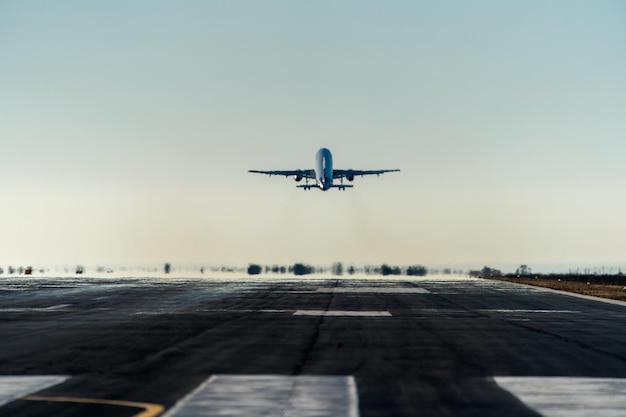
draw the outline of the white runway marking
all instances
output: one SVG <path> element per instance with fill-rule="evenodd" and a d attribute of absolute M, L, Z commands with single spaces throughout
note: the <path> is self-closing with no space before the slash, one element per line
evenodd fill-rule
<path fill-rule="evenodd" d="M 498 385 L 516 396 L 527 405 L 541 414 L 545 417 L 614 417 L 626 415 L 626 379 L 598 378 L 556 377 L 494 377 Z"/>
<path fill-rule="evenodd" d="M 335 288 L 321 288 L 317 289 L 317 292 L 328 293 L 364 293 L 399 294 L 421 294 L 430 293 L 429 291 L 423 288 L 414 287 L 406 288 L 380 287 L 339 287 Z"/>
<path fill-rule="evenodd" d="M 215 312 L 220 313 L 218 312 L 233 313 L 291 313 L 295 310 L 275 309 L 261 309 L 257 310 L 253 309 L 203 309 L 202 312 Z"/>
<path fill-rule="evenodd" d="M 183 416 L 188 417 L 211 417 L 215 416 L 226 417 L 296 416 L 301 417 L 358 417 L 358 397 L 354 378 L 346 376 L 290 376 L 268 375 L 215 375 L 201 385 L 167 412 L 163 417 Z"/>
<path fill-rule="evenodd" d="M 351 311 L 331 310 L 327 311 L 323 310 L 297 310 L 293 315 L 316 316 L 331 316 L 335 317 L 339 316 L 348 317 L 392 317 L 391 313 L 387 311 Z"/>
<path fill-rule="evenodd" d="M 63 311 L 65 308 L 70 306 L 70 304 L 61 304 L 57 305 L 48 307 L 31 307 L 9 308 L 0 308 L 0 312 L 50 312 Z"/>
<path fill-rule="evenodd" d="M 568 310 L 555 310 L 535 309 L 537 310 L 529 309 L 482 309 L 478 311 L 484 312 L 507 313 L 532 313 L 547 314 L 551 313 L 553 314 L 557 313 L 566 314 L 580 314 L 582 311 Z"/>
<path fill-rule="evenodd" d="M 69 378 L 68 376 L 0 376 L 0 406 L 17 399 L 44 389 L 63 382 Z"/>

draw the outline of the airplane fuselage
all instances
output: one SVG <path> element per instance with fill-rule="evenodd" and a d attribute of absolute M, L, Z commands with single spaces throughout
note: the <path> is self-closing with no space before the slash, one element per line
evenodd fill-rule
<path fill-rule="evenodd" d="M 332 155 L 329 149 L 325 148 L 322 148 L 317 151 L 316 156 L 316 161 L 314 170 L 315 172 L 315 179 L 318 186 L 321 190 L 326 191 L 332 187 L 333 183 L 333 164 Z"/>

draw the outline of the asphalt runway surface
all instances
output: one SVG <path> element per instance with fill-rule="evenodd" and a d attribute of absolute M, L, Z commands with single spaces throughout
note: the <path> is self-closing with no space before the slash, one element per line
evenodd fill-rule
<path fill-rule="evenodd" d="M 626 305 L 597 301 L 509 283 L 470 279 L 286 279 L 52 278 L 5 277 L 0 278 L 0 416 L 226 416 L 508 416 L 626 416 Z"/>

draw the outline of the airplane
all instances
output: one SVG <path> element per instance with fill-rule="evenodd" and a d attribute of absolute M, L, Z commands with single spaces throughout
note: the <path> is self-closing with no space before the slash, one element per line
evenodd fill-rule
<path fill-rule="evenodd" d="M 347 188 L 352 188 L 353 185 L 342 184 L 345 177 L 350 183 L 354 180 L 355 176 L 378 175 L 389 172 L 394 172 L 401 171 L 397 169 L 371 170 L 352 170 L 354 169 L 343 170 L 333 169 L 333 159 L 330 150 L 326 148 L 321 148 L 316 152 L 315 169 L 301 169 L 286 171 L 268 171 L 250 170 L 247 172 L 271 175 L 281 175 L 287 177 L 292 176 L 296 182 L 300 182 L 304 178 L 307 184 L 297 185 L 297 187 L 306 190 L 313 188 L 318 188 L 323 191 L 327 191 L 331 188 L 337 188 L 343 191 Z M 342 183 L 338 184 L 332 183 L 334 179 L 340 179 Z M 309 184 L 309 180 L 314 180 L 315 184 Z"/>

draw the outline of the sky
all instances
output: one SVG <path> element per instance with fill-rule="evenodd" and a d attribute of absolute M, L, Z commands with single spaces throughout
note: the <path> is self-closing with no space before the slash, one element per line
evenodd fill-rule
<path fill-rule="evenodd" d="M 532 0 L 521 2 L 486 1 L 186 1 L 18 1 L 0 0 L 0 265 L 84 263 L 138 264 L 168 262 L 246 265 L 250 263 L 333 263 L 457 265 L 626 263 L 626 4 L 622 1 Z M 296 188 L 293 179 L 249 174 L 248 169 L 270 170 L 311 169 L 318 147 L 332 149 L 335 169 L 402 169 L 399 173 L 355 179 L 353 190 L 307 191 Z"/>

